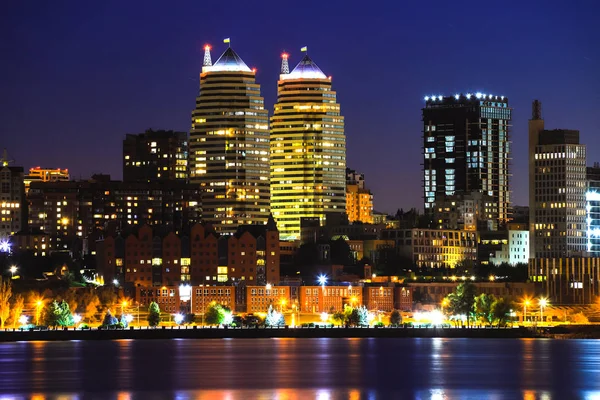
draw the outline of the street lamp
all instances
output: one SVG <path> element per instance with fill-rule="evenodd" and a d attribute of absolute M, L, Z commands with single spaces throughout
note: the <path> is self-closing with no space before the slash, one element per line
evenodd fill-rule
<path fill-rule="evenodd" d="M 14 277 L 14 274 L 17 272 L 18 268 L 14 265 L 10 267 L 9 270 L 11 273 L 11 279 L 15 278 Z"/>
<path fill-rule="evenodd" d="M 545 307 L 547 306 L 548 302 L 546 298 L 542 298 L 539 300 L 540 310 L 540 319 L 542 323 L 543 321 L 543 312 Z"/>

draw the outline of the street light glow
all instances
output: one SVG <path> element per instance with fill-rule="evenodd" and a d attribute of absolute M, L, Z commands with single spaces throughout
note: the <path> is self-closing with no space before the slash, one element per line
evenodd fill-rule
<path fill-rule="evenodd" d="M 80 321 L 81 323 L 82 317 L 80 315 L 76 314 L 74 316 L 73 314 L 73 319 L 75 324 L 79 324 Z"/>
<path fill-rule="evenodd" d="M 19 323 L 22 325 L 27 325 L 29 317 L 25 315 L 21 315 L 19 318 Z"/>
<path fill-rule="evenodd" d="M 10 252 L 11 247 L 9 242 L 6 240 L 2 240 L 4 241 L 0 241 L 0 252 L 6 252 L 6 253 Z"/>
<path fill-rule="evenodd" d="M 182 314 L 179 313 L 174 315 L 174 319 L 177 324 L 181 324 L 182 323 L 184 318 Z"/>
<path fill-rule="evenodd" d="M 539 301 L 540 308 L 541 307 L 546 307 L 548 302 L 546 298 L 541 298 Z"/>
<path fill-rule="evenodd" d="M 318 281 L 320 285 L 325 286 L 325 285 L 327 282 L 327 276 L 322 274 L 318 276 Z"/>

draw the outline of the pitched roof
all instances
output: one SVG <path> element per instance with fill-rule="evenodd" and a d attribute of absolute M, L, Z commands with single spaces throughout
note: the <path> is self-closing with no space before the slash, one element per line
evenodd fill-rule
<path fill-rule="evenodd" d="M 300 62 L 296 66 L 291 73 L 283 75 L 281 79 L 287 80 L 288 79 L 327 79 L 327 77 L 318 66 L 314 63 L 307 53 Z"/>
<path fill-rule="evenodd" d="M 219 58 L 212 66 L 206 67 L 209 71 L 238 71 L 251 72 L 251 70 L 237 54 L 230 46 Z"/>

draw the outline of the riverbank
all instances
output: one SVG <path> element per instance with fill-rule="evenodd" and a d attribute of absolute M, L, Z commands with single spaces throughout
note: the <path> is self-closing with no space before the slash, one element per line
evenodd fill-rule
<path fill-rule="evenodd" d="M 428 338 L 438 337 L 453 338 L 528 338 L 541 337 L 535 331 L 525 328 L 475 328 L 471 329 L 449 328 L 340 328 L 231 328 L 187 327 L 160 327 L 155 329 L 147 329 L 133 328 L 121 330 L 104 330 L 100 329 L 78 330 L 17 331 L 6 331 L 0 332 L 0 342 L 13 341 L 52 341 L 85 340 L 152 339 L 213 339 L 244 338 L 248 339 L 257 338 L 404 338 L 413 338 L 417 337 Z"/>

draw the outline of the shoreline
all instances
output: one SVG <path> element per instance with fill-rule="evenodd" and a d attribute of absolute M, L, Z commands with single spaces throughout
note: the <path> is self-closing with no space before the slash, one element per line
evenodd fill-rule
<path fill-rule="evenodd" d="M 247 339 L 266 338 L 432 338 L 436 337 L 445 338 L 535 338 L 547 337 L 527 328 L 388 328 L 267 328 L 255 328 L 169 327 L 160 327 L 155 329 L 138 329 L 107 330 L 101 329 L 76 330 L 18 331 L 8 331 L 0 332 L 0 342 L 31 341 L 105 340 L 132 339 L 138 340 L 169 339 L 226 339 L 243 338 Z"/>

